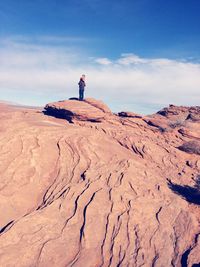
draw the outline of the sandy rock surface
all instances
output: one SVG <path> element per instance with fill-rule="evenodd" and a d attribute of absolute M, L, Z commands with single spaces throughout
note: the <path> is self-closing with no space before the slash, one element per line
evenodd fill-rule
<path fill-rule="evenodd" d="M 46 114 L 66 119 L 70 122 L 74 121 L 75 120 L 83 121 L 100 122 L 104 120 L 111 113 L 110 109 L 101 101 L 98 101 L 94 99 L 90 98 L 86 98 L 84 101 L 72 100 L 67 100 L 51 103 L 50 103 L 45 106 Z"/>
<path fill-rule="evenodd" d="M 186 108 L 181 116 L 183 123 L 170 126 L 174 119 L 170 116 L 179 116 L 180 107 L 173 106 L 173 115 L 155 114 L 151 116 L 118 116 L 112 113 L 104 103 L 93 99 L 84 101 L 68 100 L 46 105 L 44 114 L 40 109 L 17 108 L 1 104 L 0 109 L 1 122 L 0 127 L 0 144 L 1 148 L 0 161 L 0 267 L 54 267 L 79 266 L 96 267 L 121 266 L 194 267 L 200 265 L 200 210 L 199 191 L 200 155 L 182 150 L 178 148 L 188 142 L 198 141 L 200 130 L 199 120 L 187 119 L 191 109 L 194 110 L 195 118 L 199 117 L 198 108 Z M 168 130 L 160 130 L 159 122 L 168 127 Z M 149 120 L 157 121 L 157 125 L 150 124 Z"/>

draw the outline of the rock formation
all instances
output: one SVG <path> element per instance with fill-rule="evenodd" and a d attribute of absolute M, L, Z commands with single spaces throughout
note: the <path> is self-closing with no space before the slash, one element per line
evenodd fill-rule
<path fill-rule="evenodd" d="M 93 267 L 124 266 L 191 267 L 200 266 L 200 203 L 199 199 L 200 155 L 196 153 L 197 147 L 194 142 L 200 142 L 200 107 L 182 107 L 170 106 L 151 116 L 143 116 L 130 112 L 112 113 L 104 103 L 93 99 L 84 101 L 70 100 L 47 104 L 44 112 L 38 109 L 19 108 L 0 103 L 1 122 L 0 126 L 1 138 L 0 170 L 1 174 L 0 187 L 0 267 L 55 267 L 82 266 Z M 192 150 L 192 143 L 196 150 Z"/>
<path fill-rule="evenodd" d="M 77 104 L 77 100 L 66 100 L 48 104 L 45 106 L 46 114 L 55 116 L 56 117 L 66 119 L 70 122 L 72 122 L 72 118 L 73 120 L 84 121 L 97 122 L 101 122 L 106 119 L 106 115 L 111 114 L 111 112 L 109 108 L 102 102 L 94 99 L 89 98 L 84 101 L 80 101 L 78 105 Z"/>

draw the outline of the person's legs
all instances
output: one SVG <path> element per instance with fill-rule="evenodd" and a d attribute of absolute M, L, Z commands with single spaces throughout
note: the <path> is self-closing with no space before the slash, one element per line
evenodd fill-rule
<path fill-rule="evenodd" d="M 84 90 L 79 89 L 79 100 L 81 100 L 82 101 L 84 97 Z"/>
<path fill-rule="evenodd" d="M 82 100 L 82 91 L 83 90 L 79 89 L 79 100 Z"/>

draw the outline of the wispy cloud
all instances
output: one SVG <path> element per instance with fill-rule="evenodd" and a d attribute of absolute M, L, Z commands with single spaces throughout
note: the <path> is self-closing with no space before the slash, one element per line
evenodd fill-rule
<path fill-rule="evenodd" d="M 114 109 L 131 109 L 139 112 L 150 106 L 155 107 L 168 105 L 170 103 L 182 105 L 198 105 L 200 100 L 200 64 L 191 61 L 179 60 L 173 60 L 165 58 L 142 58 L 137 55 L 124 53 L 118 58 L 112 60 L 106 57 L 93 57 L 87 52 L 69 45 L 61 45 L 55 46 L 51 44 L 60 38 L 67 41 L 68 37 L 55 37 L 53 41 L 53 36 L 48 37 L 42 36 L 39 43 L 30 40 L 21 38 L 20 41 L 13 38 L 1 40 L 0 53 L 0 90 L 1 98 L 23 103 L 26 104 L 39 104 L 43 105 L 47 102 L 62 99 L 66 99 L 77 94 L 77 83 L 81 74 L 85 73 L 87 77 L 87 82 L 86 95 L 104 100 Z"/>
<path fill-rule="evenodd" d="M 108 65 L 112 64 L 112 61 L 107 58 L 96 58 L 95 61 L 101 65 Z"/>
<path fill-rule="evenodd" d="M 136 64 L 147 63 L 147 60 L 139 57 L 140 56 L 134 55 L 136 54 L 125 53 L 120 56 L 122 57 L 118 59 L 117 62 L 118 63 L 122 65 L 127 65 Z"/>

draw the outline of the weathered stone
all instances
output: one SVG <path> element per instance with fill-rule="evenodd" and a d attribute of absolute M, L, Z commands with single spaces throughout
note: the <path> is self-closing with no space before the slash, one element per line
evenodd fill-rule
<path fill-rule="evenodd" d="M 121 111 L 123 112 L 119 112 L 118 115 L 118 116 L 122 117 L 137 118 L 142 118 L 142 116 L 133 112 L 127 112 Z"/>
<path fill-rule="evenodd" d="M 68 100 L 51 103 L 50 103 L 45 106 L 46 114 L 48 115 L 52 115 L 56 117 L 66 119 L 71 122 L 74 120 L 86 121 L 97 122 L 103 121 L 108 114 L 112 114 L 110 110 L 102 101 L 98 101 L 94 99 L 88 98 L 87 100 L 87 97 L 84 101 L 72 100 Z"/>
<path fill-rule="evenodd" d="M 46 106 L 47 113 L 54 116 L 48 116 L 38 109 L 18 108 L 0 104 L 1 132 L 0 144 L 1 148 L 0 161 L 0 267 L 29 267 L 100 266 L 104 267 L 129 266 L 137 267 L 162 266 L 193 266 L 199 263 L 200 207 L 192 198 L 183 194 L 195 192 L 198 197 L 197 187 L 192 190 L 194 186 L 194 178 L 199 176 L 199 155 L 186 153 L 176 148 L 184 143 L 194 141 L 194 135 L 185 135 L 175 129 L 168 132 L 157 131 L 148 121 L 159 127 L 168 127 L 171 120 L 158 114 L 141 118 L 130 116 L 125 119 L 120 118 L 112 113 L 106 105 L 96 100 L 88 99 L 84 102 L 72 100 L 53 103 Z M 191 121 L 182 127 L 196 133 L 195 138 L 198 138 L 200 123 Z"/>
<path fill-rule="evenodd" d="M 179 149 L 188 153 L 200 155 L 200 142 L 196 141 L 191 141 L 187 142 L 178 147 Z"/>
<path fill-rule="evenodd" d="M 159 114 L 168 118 L 168 119 L 172 119 L 173 121 L 177 120 L 178 121 L 182 121 L 182 122 L 186 120 L 199 121 L 200 119 L 200 106 L 192 107 L 181 106 L 169 105 L 169 107 L 167 108 L 165 108 L 157 112 L 157 114 Z"/>

